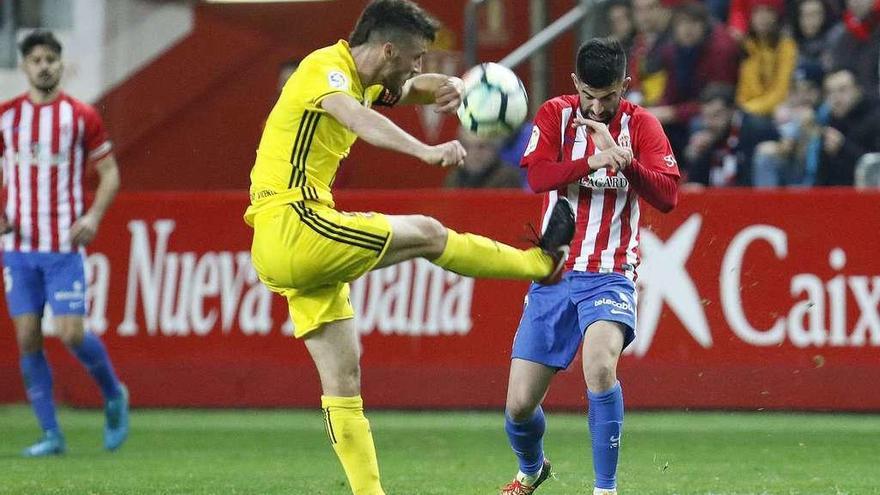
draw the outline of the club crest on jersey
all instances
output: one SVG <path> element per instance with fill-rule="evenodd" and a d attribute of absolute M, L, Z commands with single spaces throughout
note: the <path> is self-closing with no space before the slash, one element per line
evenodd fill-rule
<path fill-rule="evenodd" d="M 620 134 L 617 139 L 617 144 L 622 147 L 631 149 L 631 139 L 629 134 L 627 133 L 620 133 Z"/>
<path fill-rule="evenodd" d="M 339 71 L 333 71 L 328 74 L 328 82 L 331 87 L 338 89 L 348 89 L 349 84 L 346 75 Z"/>

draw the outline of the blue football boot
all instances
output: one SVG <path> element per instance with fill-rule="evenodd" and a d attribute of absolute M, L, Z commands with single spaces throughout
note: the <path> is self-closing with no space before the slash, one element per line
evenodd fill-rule
<path fill-rule="evenodd" d="M 23 450 L 21 454 L 25 457 L 42 457 L 54 455 L 59 455 L 64 453 L 66 449 L 64 437 L 59 431 L 47 431 L 39 441 Z"/>
<path fill-rule="evenodd" d="M 129 430 L 129 392 L 126 386 L 120 383 L 121 395 L 117 398 L 106 400 L 104 409 L 105 413 L 104 444 L 105 449 L 112 451 L 116 450 L 124 443 L 127 438 Z"/>

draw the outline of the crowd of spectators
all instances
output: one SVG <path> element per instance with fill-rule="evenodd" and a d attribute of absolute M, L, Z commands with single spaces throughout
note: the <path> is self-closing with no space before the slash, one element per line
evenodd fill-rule
<path fill-rule="evenodd" d="M 664 125 L 687 182 L 693 187 L 734 185 L 763 187 L 792 186 L 856 185 L 876 179 L 880 140 L 880 0 L 612 0 L 605 5 L 610 35 L 619 39 L 628 50 L 631 83 L 627 97 L 650 110 Z"/>

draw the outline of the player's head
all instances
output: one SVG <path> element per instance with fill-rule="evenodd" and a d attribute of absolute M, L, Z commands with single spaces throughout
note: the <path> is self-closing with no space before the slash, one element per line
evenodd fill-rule
<path fill-rule="evenodd" d="M 349 39 L 349 43 L 352 48 L 363 45 L 369 45 L 378 50 L 381 58 L 378 78 L 385 87 L 394 91 L 399 91 L 405 81 L 421 71 L 422 59 L 429 44 L 434 41 L 438 25 L 435 20 L 414 3 L 408 0 L 373 0 L 362 13 Z"/>
<path fill-rule="evenodd" d="M 62 46 L 52 33 L 48 31 L 34 31 L 25 37 L 19 44 L 19 48 L 22 58 L 21 67 L 25 73 L 31 87 L 46 93 L 53 91 L 59 85 L 63 70 L 63 65 L 61 60 Z"/>
<path fill-rule="evenodd" d="M 588 118 L 606 123 L 612 119 L 618 110 L 621 98 L 630 83 L 630 78 L 626 76 L 626 58 L 624 50 L 619 42 L 610 38 L 595 38 L 586 42 L 579 48 L 576 61 L 576 72 L 571 75 L 580 99 L 581 112 Z"/>

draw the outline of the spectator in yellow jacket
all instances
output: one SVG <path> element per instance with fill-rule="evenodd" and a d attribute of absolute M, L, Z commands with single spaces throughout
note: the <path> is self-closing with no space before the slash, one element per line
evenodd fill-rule
<path fill-rule="evenodd" d="M 749 0 L 749 31 L 742 43 L 747 57 L 741 62 L 736 93 L 736 103 L 742 111 L 742 122 L 739 146 L 743 159 L 743 166 L 737 175 L 742 185 L 750 185 L 752 155 L 759 142 L 777 140 L 778 136 L 772 117 L 775 108 L 787 100 L 792 74 L 797 62 L 798 51 L 795 41 L 787 34 L 782 31 L 783 0 Z"/>
<path fill-rule="evenodd" d="M 781 13 L 783 6 L 782 0 L 752 0 L 751 4 L 749 32 L 743 43 L 746 55 L 740 66 L 736 100 L 742 110 L 750 114 L 767 117 L 772 116 L 774 108 L 785 101 L 788 95 L 792 74 L 797 63 L 798 50 L 795 42 L 789 35 L 782 33 Z"/>

